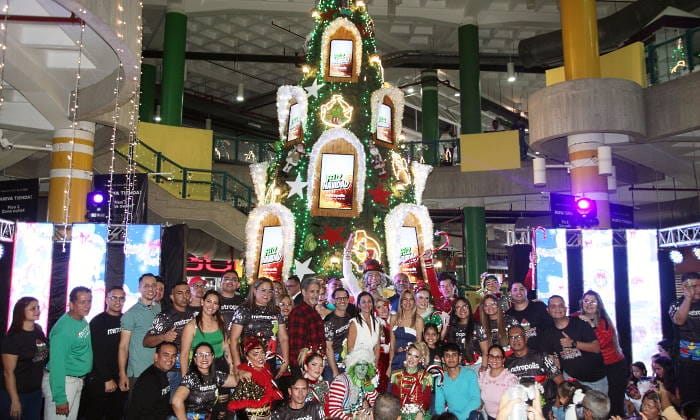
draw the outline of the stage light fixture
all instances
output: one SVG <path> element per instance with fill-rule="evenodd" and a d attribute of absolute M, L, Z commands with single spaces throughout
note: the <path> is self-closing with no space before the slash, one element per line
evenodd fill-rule
<path fill-rule="evenodd" d="M 669 252 L 669 257 L 674 264 L 680 264 L 683 262 L 684 258 L 683 254 L 678 250 L 673 250 Z"/>
<path fill-rule="evenodd" d="M 699 260 L 700 260 L 700 247 L 696 247 L 698 246 L 692 248 L 692 252 L 695 258 Z"/>
<path fill-rule="evenodd" d="M 87 211 L 86 218 L 89 222 L 96 223 L 102 223 L 106 221 L 107 217 L 107 196 L 105 192 L 97 190 L 88 193 L 86 199 L 86 209 Z"/>
<path fill-rule="evenodd" d="M 597 218 L 597 209 L 596 205 L 595 200 L 587 197 L 580 197 L 575 199 L 574 204 L 574 208 L 578 216 L 580 226 L 589 227 L 598 225 L 599 222 Z"/>

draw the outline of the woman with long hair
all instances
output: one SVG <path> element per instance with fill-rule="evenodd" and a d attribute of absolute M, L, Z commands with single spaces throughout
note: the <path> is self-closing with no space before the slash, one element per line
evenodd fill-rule
<path fill-rule="evenodd" d="M 202 306 L 195 318 L 188 322 L 183 329 L 181 336 L 180 369 L 184 378 L 190 355 L 189 348 L 193 352 L 200 343 L 206 343 L 213 348 L 214 357 L 213 362 L 216 369 L 223 372 L 232 372 L 232 365 L 229 350 L 227 330 L 220 311 L 221 296 L 216 290 L 207 290 L 202 298 Z M 226 405 L 229 395 L 228 389 L 219 396 L 218 401 L 213 409 L 213 418 L 224 418 L 226 414 Z"/>
<path fill-rule="evenodd" d="M 640 412 L 646 420 L 658 420 L 662 419 L 662 410 L 660 398 L 657 392 L 652 390 L 647 392 L 643 395 L 640 410 Z"/>
<path fill-rule="evenodd" d="M 600 352 L 604 362 L 608 385 L 608 393 L 611 403 L 610 416 L 624 416 L 625 412 L 624 403 L 627 380 L 629 375 L 627 363 L 621 350 L 617 333 L 613 322 L 607 312 L 603 301 L 598 293 L 591 289 L 584 293 L 580 302 L 581 311 L 572 315 L 587 322 L 593 329 L 600 346 Z"/>
<path fill-rule="evenodd" d="M 9 330 L 2 343 L 2 361 L 4 368 L 4 384 L 0 391 L 0 418 L 31 420 L 37 420 L 41 419 L 42 395 L 41 384 L 45 365 L 48 359 L 48 341 L 41 327 L 35 322 L 39 320 L 40 310 L 38 299 L 31 297 L 22 297 L 14 304 L 13 315 Z"/>
<path fill-rule="evenodd" d="M 489 344 L 494 345 L 498 344 L 508 351 L 509 345 L 507 332 L 510 327 L 519 325 L 518 321 L 503 312 L 499 306 L 499 300 L 497 296 L 488 293 L 483 299 L 479 307 L 480 317 L 479 315 L 480 322 L 489 337 Z"/>
<path fill-rule="evenodd" d="M 303 376 L 308 382 L 309 391 L 305 402 L 314 401 L 323 405 L 329 390 L 329 383 L 324 380 L 322 376 L 324 367 L 324 359 L 322 355 L 316 352 L 303 348 L 299 355 L 299 364 L 302 368 Z"/>
<path fill-rule="evenodd" d="M 509 387 L 518 383 L 518 378 L 504 367 L 505 355 L 506 357 L 504 348 L 497 344 L 489 346 L 487 355 L 486 370 L 479 372 L 479 377 L 478 381 L 481 392 L 481 397 L 484 403 L 484 407 L 489 419 L 494 419 L 497 417 L 500 399 Z"/>
<path fill-rule="evenodd" d="M 214 348 L 209 343 L 203 342 L 195 346 L 193 357 L 188 370 L 184 376 L 172 399 L 173 410 L 178 420 L 205 420 L 211 418 L 212 409 L 217 402 L 220 387 L 232 388 L 236 386 L 241 378 L 250 377 L 248 373 L 241 373 L 239 378 L 239 372 L 232 373 L 216 369 L 214 362 Z"/>
<path fill-rule="evenodd" d="M 267 278 L 261 277 L 254 281 L 249 290 L 248 296 L 246 300 L 233 315 L 230 333 L 230 352 L 234 369 L 242 362 L 240 346 L 243 338 L 249 336 L 261 338 L 265 350 L 280 355 L 284 362 L 279 366 L 278 377 L 287 372 L 288 361 L 288 339 L 285 319 L 280 312 L 273 299 L 273 281 Z"/>
<path fill-rule="evenodd" d="M 674 406 L 681 406 L 681 401 L 679 391 L 676 380 L 676 376 L 672 359 L 662 356 L 652 359 L 652 369 L 654 373 L 653 381 L 659 386 L 662 384 L 669 394 L 669 398 Z"/>
<path fill-rule="evenodd" d="M 424 364 L 427 366 L 434 364 L 441 365 L 441 359 L 439 355 L 439 350 L 440 345 L 439 341 L 440 337 L 439 332 L 437 325 L 430 323 L 424 324 L 423 337 L 423 342 L 425 343 L 428 350 L 428 354 L 425 360 Z"/>
<path fill-rule="evenodd" d="M 391 378 L 391 393 L 399 399 L 401 407 L 401 420 L 407 420 L 429 418 L 428 410 L 430 406 L 432 395 L 432 376 L 425 371 L 422 367 L 422 362 L 426 356 L 425 345 L 409 344 L 406 349 L 406 353 L 405 362 L 403 368 L 392 373 Z"/>
<path fill-rule="evenodd" d="M 376 368 L 379 375 L 379 384 L 376 390 L 380 393 L 386 393 L 389 383 L 389 377 L 387 373 L 390 369 L 391 327 L 389 323 L 391 305 L 388 299 L 382 296 L 378 296 L 375 302 L 375 306 L 379 323 L 380 332 L 379 337 L 379 356 Z"/>
<path fill-rule="evenodd" d="M 202 298 L 203 306 L 194 319 L 190 320 L 181 333 L 181 343 L 180 366 L 181 372 L 183 376 L 186 374 L 190 356 L 188 349 L 194 350 L 199 343 L 205 342 L 212 346 L 214 353 L 215 363 L 219 370 L 229 370 L 231 362 L 227 360 L 229 349 L 226 333 L 226 327 L 220 312 L 220 303 L 221 297 L 217 291 L 213 290 L 208 290 Z"/>
<path fill-rule="evenodd" d="M 348 355 L 356 349 L 362 348 L 371 352 L 375 355 L 374 363 L 377 364 L 379 356 L 379 347 L 380 325 L 374 313 L 374 299 L 371 293 L 367 292 L 362 292 L 357 296 L 358 310 L 356 316 L 351 319 L 348 327 L 347 346 Z"/>
<path fill-rule="evenodd" d="M 488 350 L 488 337 L 482 325 L 473 321 L 471 305 L 467 299 L 463 297 L 459 297 L 454 300 L 449 322 L 447 326 L 443 331 L 445 341 L 455 343 L 459 347 L 463 365 L 478 365 L 481 361 L 481 355 L 486 355 Z M 487 369 L 485 363 L 479 367 L 483 370 Z"/>
<path fill-rule="evenodd" d="M 390 358 L 390 363 L 391 371 L 399 370 L 403 368 L 404 361 L 406 360 L 406 352 L 409 343 L 414 343 L 422 341 L 423 329 L 423 320 L 418 314 L 416 308 L 416 300 L 415 296 L 411 290 L 406 290 L 401 293 L 400 298 L 398 313 L 392 315 L 390 319 L 391 331 Z M 390 375 L 390 371 L 386 374 Z"/>

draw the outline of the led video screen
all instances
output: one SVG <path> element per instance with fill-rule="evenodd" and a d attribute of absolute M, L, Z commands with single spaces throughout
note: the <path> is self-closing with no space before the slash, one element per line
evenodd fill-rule
<path fill-rule="evenodd" d="M 49 223 L 29 223 L 17 222 L 16 226 L 12 273 L 10 288 L 10 297 L 8 305 L 8 328 L 12 319 L 12 311 L 16 302 L 22 297 L 31 296 L 38 300 L 41 313 L 38 322 L 46 333 L 51 282 L 53 247 L 54 225 Z"/>
<path fill-rule="evenodd" d="M 74 224 L 72 228 L 70 254 L 68 266 L 67 295 L 74 287 L 83 286 L 92 290 L 92 307 L 87 319 L 89 320 L 103 311 L 103 307 L 105 291 L 105 269 L 107 250 L 107 224 L 88 224 Z M 66 310 L 68 310 L 68 296 L 66 296 Z"/>

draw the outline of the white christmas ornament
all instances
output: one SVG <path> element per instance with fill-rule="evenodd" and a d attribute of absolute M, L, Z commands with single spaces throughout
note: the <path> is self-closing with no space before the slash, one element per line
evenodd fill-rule
<path fill-rule="evenodd" d="M 427 178 L 434 168 L 431 165 L 423 164 L 416 161 L 412 161 L 411 166 L 411 170 L 413 174 L 414 180 L 414 192 L 416 204 L 422 204 L 422 197 L 426 184 Z"/>
<path fill-rule="evenodd" d="M 285 181 L 290 186 L 290 190 L 288 194 L 288 198 L 295 196 L 293 195 L 297 195 L 303 199 L 303 190 L 309 183 L 305 181 L 301 181 L 301 174 L 298 174 L 295 181 Z"/>
<path fill-rule="evenodd" d="M 265 162 L 255 163 L 250 165 L 249 168 L 255 191 L 258 202 L 262 202 L 264 199 L 267 180 L 267 171 L 269 166 L 269 162 Z"/>
<path fill-rule="evenodd" d="M 295 267 L 294 269 L 295 275 L 299 277 L 299 279 L 303 279 L 307 275 L 311 275 L 316 273 L 309 268 L 311 262 L 311 258 L 309 258 L 303 262 L 295 260 Z"/>
<path fill-rule="evenodd" d="M 315 77 L 312 85 L 308 86 L 304 88 L 306 91 L 306 96 L 307 98 L 314 97 L 318 97 L 318 92 L 319 90 L 324 84 L 319 85 L 317 80 Z"/>

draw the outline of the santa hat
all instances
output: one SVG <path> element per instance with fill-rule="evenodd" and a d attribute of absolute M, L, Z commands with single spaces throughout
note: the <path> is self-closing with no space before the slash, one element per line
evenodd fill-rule
<path fill-rule="evenodd" d="M 243 341 L 243 353 L 246 354 L 251 350 L 257 348 L 263 348 L 262 342 L 257 337 L 251 336 L 246 336 Z"/>
<path fill-rule="evenodd" d="M 374 259 L 367 259 L 364 264 L 363 270 L 363 274 L 365 274 L 370 271 L 376 271 L 384 273 L 380 262 Z"/>

